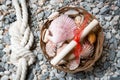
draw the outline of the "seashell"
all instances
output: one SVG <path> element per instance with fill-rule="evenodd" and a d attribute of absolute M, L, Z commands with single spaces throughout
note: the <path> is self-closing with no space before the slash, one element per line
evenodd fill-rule
<path fill-rule="evenodd" d="M 96 39 L 96 37 L 95 33 L 91 32 L 93 33 L 88 34 L 88 39 L 91 44 L 95 43 Z"/>
<path fill-rule="evenodd" d="M 83 47 L 80 55 L 81 58 L 86 58 L 90 56 L 90 54 L 91 56 L 94 51 L 94 46 L 87 42 L 86 41 L 84 45 L 83 43 Z"/>
<path fill-rule="evenodd" d="M 75 58 L 75 55 L 71 52 L 63 58 L 65 59 L 63 60 L 68 60 L 69 61 Z"/>
<path fill-rule="evenodd" d="M 59 12 L 55 12 L 51 14 L 48 18 L 50 20 L 52 20 L 58 17 L 59 16 Z"/>
<path fill-rule="evenodd" d="M 62 65 L 67 63 L 67 61 L 63 60 L 61 60 L 58 64 L 58 65 Z"/>
<path fill-rule="evenodd" d="M 70 61 L 67 66 L 70 70 L 74 70 L 79 67 L 80 61 L 80 60 L 79 58 L 77 62 L 76 59 L 74 59 Z"/>
<path fill-rule="evenodd" d="M 57 54 L 59 54 L 67 45 L 68 44 L 64 44 L 59 48 L 57 50 Z"/>
<path fill-rule="evenodd" d="M 49 30 L 50 31 L 52 36 L 49 37 L 50 40 L 55 43 L 64 42 L 64 41 L 72 39 L 74 36 L 74 32 L 72 32 L 76 29 L 76 25 L 73 19 L 72 19 L 66 15 L 62 15 L 52 21 L 50 25 Z"/>
<path fill-rule="evenodd" d="M 48 40 L 49 33 L 48 29 L 45 29 L 43 32 L 42 41 L 46 43 Z"/>
<path fill-rule="evenodd" d="M 48 41 L 46 45 L 46 53 L 47 53 L 49 57 L 54 57 L 55 56 L 56 48 L 56 44 L 50 41 Z"/>
<path fill-rule="evenodd" d="M 75 17 L 75 22 L 77 26 L 77 27 L 81 27 L 80 26 L 82 23 L 84 19 L 84 16 L 82 15 L 78 16 Z"/>
<path fill-rule="evenodd" d="M 67 11 L 63 14 L 70 15 L 75 15 L 79 14 L 79 12 L 75 10 L 72 9 Z"/>

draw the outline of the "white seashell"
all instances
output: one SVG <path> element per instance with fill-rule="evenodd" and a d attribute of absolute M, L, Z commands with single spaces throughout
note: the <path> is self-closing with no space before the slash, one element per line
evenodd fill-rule
<path fill-rule="evenodd" d="M 94 51 L 94 46 L 86 42 L 87 43 L 83 44 L 83 48 L 81 53 L 80 56 L 82 58 L 86 58 L 91 55 Z"/>
<path fill-rule="evenodd" d="M 73 10 L 69 10 L 64 13 L 64 14 L 69 15 L 75 15 L 79 14 L 79 12 L 75 10 L 71 9 Z"/>
<path fill-rule="evenodd" d="M 46 53 L 47 53 L 49 57 L 54 57 L 55 56 L 56 48 L 56 44 L 50 41 L 48 41 L 48 43 L 46 45 Z"/>
<path fill-rule="evenodd" d="M 76 29 L 76 25 L 73 19 L 72 19 L 66 15 L 62 15 L 52 21 L 50 27 L 49 26 L 49 31 L 50 31 L 52 36 L 48 38 L 53 42 L 56 43 L 63 42 L 67 40 L 71 40 L 74 36 L 74 32 L 72 32 Z"/>
<path fill-rule="evenodd" d="M 73 60 L 71 60 L 70 63 L 69 62 L 67 66 L 70 70 L 74 70 L 79 67 L 80 61 L 79 59 L 77 63 L 76 59 Z"/>
<path fill-rule="evenodd" d="M 82 23 L 84 19 L 84 16 L 82 15 L 78 16 L 75 17 L 75 22 L 77 26 L 77 27 L 81 27 L 80 26 Z"/>
<path fill-rule="evenodd" d="M 47 29 L 46 28 L 43 32 L 42 41 L 46 43 L 47 42 L 48 42 L 49 30 Z"/>
<path fill-rule="evenodd" d="M 59 12 L 55 12 L 51 14 L 48 18 L 50 20 L 52 20 L 58 17 L 59 16 Z"/>

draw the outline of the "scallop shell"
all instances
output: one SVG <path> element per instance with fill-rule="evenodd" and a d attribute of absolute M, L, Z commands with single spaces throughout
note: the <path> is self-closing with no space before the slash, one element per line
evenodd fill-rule
<path fill-rule="evenodd" d="M 56 44 L 50 41 L 48 41 L 46 45 L 46 53 L 47 53 L 49 57 L 54 57 L 55 56 L 56 48 Z"/>
<path fill-rule="evenodd" d="M 94 51 L 94 46 L 87 42 L 84 44 L 83 43 L 83 48 L 81 53 L 80 56 L 82 58 L 86 58 L 90 56 L 90 54 L 91 56 Z"/>
<path fill-rule="evenodd" d="M 52 35 L 53 36 L 49 37 L 50 40 L 55 43 L 64 42 L 64 41 L 72 39 L 74 37 L 74 33 L 73 33 L 76 28 L 76 25 L 73 19 L 72 19 L 66 15 L 62 15 L 52 21 L 50 25 L 49 29 Z"/>

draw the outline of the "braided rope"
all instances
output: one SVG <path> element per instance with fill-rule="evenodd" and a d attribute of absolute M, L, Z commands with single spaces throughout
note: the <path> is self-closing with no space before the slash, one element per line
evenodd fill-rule
<path fill-rule="evenodd" d="M 33 40 L 34 38 L 32 32 L 31 32 L 29 27 L 28 24 L 28 16 L 26 4 L 25 0 L 21 0 L 19 1 L 21 4 L 22 10 L 22 14 L 21 12 L 19 4 L 17 0 L 12 0 L 14 6 L 16 11 L 17 21 L 15 21 L 15 22 L 11 24 L 11 26 L 9 30 L 9 33 L 11 37 L 11 47 L 10 47 L 12 52 L 10 58 L 11 63 L 12 63 L 18 67 L 17 70 L 17 75 L 15 80 L 25 80 L 26 76 L 27 68 L 27 66 L 31 65 L 35 61 L 35 57 L 33 53 L 30 50 L 31 45 L 32 47 Z"/>

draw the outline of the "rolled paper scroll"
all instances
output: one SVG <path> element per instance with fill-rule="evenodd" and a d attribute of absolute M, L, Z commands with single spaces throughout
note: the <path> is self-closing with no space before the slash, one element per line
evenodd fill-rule
<path fill-rule="evenodd" d="M 51 64 L 55 66 L 55 65 L 67 55 L 77 44 L 77 42 L 73 40 L 62 50 L 62 51 L 51 60 Z M 86 26 L 81 35 L 81 40 L 85 38 L 83 37 L 86 37 L 89 32 L 98 24 L 98 21 L 95 19 L 93 19 L 92 22 L 91 21 L 87 27 Z"/>

